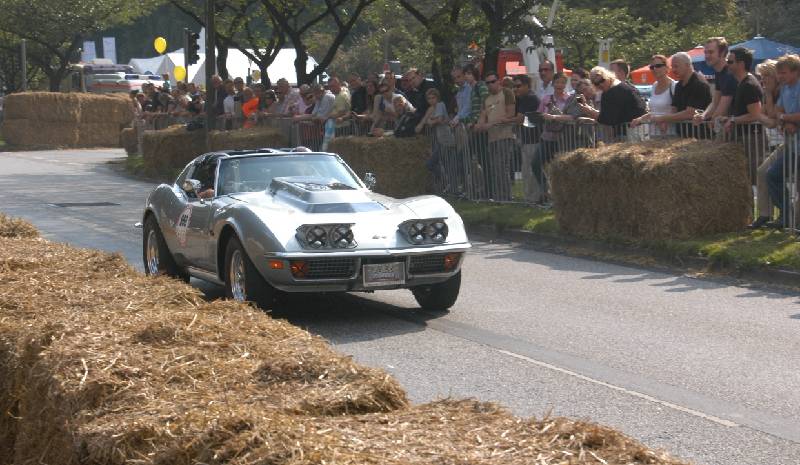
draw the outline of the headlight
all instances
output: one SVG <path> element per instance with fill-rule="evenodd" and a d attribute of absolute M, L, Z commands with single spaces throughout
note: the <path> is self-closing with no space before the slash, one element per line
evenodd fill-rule
<path fill-rule="evenodd" d="M 296 238 L 302 247 L 315 249 L 332 248 L 353 248 L 357 245 L 351 228 L 353 224 L 313 224 L 311 225 L 302 225 L 297 230 Z"/>
<path fill-rule="evenodd" d="M 409 223 L 407 229 L 407 235 L 409 239 L 412 243 L 418 244 L 422 244 L 425 240 L 425 236 L 426 224 L 418 221 Z"/>
<path fill-rule="evenodd" d="M 313 248 L 319 248 L 323 247 L 326 243 L 327 239 L 327 231 L 319 226 L 313 226 L 306 232 L 305 236 L 306 244 Z"/>
<path fill-rule="evenodd" d="M 443 218 L 436 219 L 414 220 L 403 223 L 399 226 L 400 230 L 404 233 L 408 241 L 413 244 L 436 243 L 445 243 L 448 233 L 448 227 Z"/>
<path fill-rule="evenodd" d="M 354 244 L 354 236 L 352 231 L 348 225 L 339 225 L 333 227 L 331 231 L 331 244 L 333 247 L 344 248 L 348 248 Z"/>
<path fill-rule="evenodd" d="M 448 228 L 444 221 L 436 221 L 429 224 L 426 230 L 426 234 L 431 241 L 437 243 L 441 243 L 445 242 L 448 234 Z"/>

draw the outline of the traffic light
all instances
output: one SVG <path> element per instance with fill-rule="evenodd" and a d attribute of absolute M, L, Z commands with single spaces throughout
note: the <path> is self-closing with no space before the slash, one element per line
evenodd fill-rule
<path fill-rule="evenodd" d="M 187 29 L 186 32 L 186 64 L 194 64 L 199 62 L 199 54 L 200 46 L 198 43 L 200 37 L 198 33 L 192 32 Z"/>

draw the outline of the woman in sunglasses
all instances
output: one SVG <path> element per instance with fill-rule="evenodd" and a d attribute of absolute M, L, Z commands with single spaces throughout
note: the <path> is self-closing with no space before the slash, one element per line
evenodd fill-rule
<path fill-rule="evenodd" d="M 675 91 L 676 81 L 669 76 L 669 67 L 667 61 L 667 57 L 663 55 L 654 55 L 649 66 L 654 75 L 656 80 L 652 85 L 651 94 L 649 101 L 649 113 L 651 117 L 656 117 L 674 113 L 675 109 L 672 102 Z M 650 136 L 659 135 L 674 135 L 675 131 L 669 123 L 650 123 L 649 132 Z"/>
<path fill-rule="evenodd" d="M 638 92 L 632 85 L 619 81 L 611 71 L 599 66 L 592 69 L 590 73 L 590 80 L 596 89 L 602 91 L 600 110 L 597 120 L 600 124 L 611 126 L 610 141 L 618 141 L 627 134 L 627 124 L 646 113 L 646 106 Z"/>

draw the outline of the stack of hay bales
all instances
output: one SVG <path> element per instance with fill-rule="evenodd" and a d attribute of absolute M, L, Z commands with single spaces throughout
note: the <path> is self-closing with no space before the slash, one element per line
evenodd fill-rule
<path fill-rule="evenodd" d="M 119 136 L 119 145 L 124 148 L 126 152 L 129 156 L 138 154 L 138 142 L 136 129 L 131 127 L 122 129 Z"/>
<path fill-rule="evenodd" d="M 450 400 L 410 407 L 399 383 L 382 371 L 362 366 L 335 352 L 322 339 L 249 306 L 231 301 L 205 302 L 197 290 L 177 280 L 144 277 L 126 264 L 120 255 L 79 249 L 38 238 L 27 228 L 0 215 L 0 412 L 0 463 L 192 464 L 197 463 L 275 464 L 338 463 L 343 465 L 462 463 L 481 465 L 549 463 L 681 465 L 665 453 L 654 451 L 612 429 L 587 422 L 558 418 L 524 420 L 495 405 L 473 401 Z"/>
<path fill-rule="evenodd" d="M 431 143 L 429 138 L 422 136 L 408 138 L 384 137 L 337 137 L 329 144 L 329 151 L 340 155 L 360 177 L 367 172 L 375 173 L 377 179 L 376 192 L 398 198 L 402 198 L 425 194 L 430 191 L 431 181 L 430 173 L 425 164 L 431 154 Z"/>
<path fill-rule="evenodd" d="M 238 150 L 264 148 L 280 148 L 289 146 L 288 135 L 275 128 L 259 127 L 260 128 L 245 129 L 226 131 L 213 131 L 210 137 L 210 151 L 223 150 Z"/>
<path fill-rule="evenodd" d="M 605 145 L 595 149 L 581 149 L 556 159 L 549 167 L 552 192 L 557 221 L 562 232 L 583 237 L 636 239 L 683 239 L 744 229 L 750 220 L 753 202 L 744 150 L 741 145 L 683 139 Z"/>
<path fill-rule="evenodd" d="M 142 138 L 142 154 L 145 173 L 151 176 L 161 176 L 170 175 L 184 166 L 195 157 L 206 152 L 205 131 L 187 131 L 184 126 L 176 125 L 163 130 L 151 131 L 145 131 Z"/>
<path fill-rule="evenodd" d="M 187 131 L 184 126 L 174 126 L 166 129 L 155 131 L 144 131 L 142 148 L 145 171 L 148 175 L 155 176 L 171 175 L 182 168 L 190 161 L 199 155 L 209 151 L 224 150 L 235 150 L 265 148 L 276 148 L 285 147 L 288 143 L 288 136 L 275 129 L 269 128 L 259 128 L 230 131 L 213 131 L 210 135 L 210 149 L 207 145 L 204 131 Z"/>
<path fill-rule="evenodd" d="M 112 147 L 118 145 L 120 129 L 131 124 L 133 114 L 129 99 L 123 95 L 102 95 L 71 93 L 30 92 L 7 95 L 4 104 L 5 113 L 2 130 L 4 138 L 9 145 L 36 147 L 40 146 L 55 147 Z"/>

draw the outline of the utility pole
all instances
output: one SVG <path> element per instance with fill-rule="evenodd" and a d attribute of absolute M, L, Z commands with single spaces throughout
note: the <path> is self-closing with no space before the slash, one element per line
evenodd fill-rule
<path fill-rule="evenodd" d="M 27 62 L 26 43 L 26 39 L 22 39 L 20 47 L 21 47 L 21 87 L 23 92 L 27 91 Z"/>
<path fill-rule="evenodd" d="M 206 95 L 207 96 L 205 104 L 206 112 L 206 123 L 205 128 L 207 136 L 214 128 L 216 121 L 216 116 L 215 112 L 216 106 L 216 90 L 212 85 L 212 77 L 215 73 L 216 58 L 215 53 L 215 0 L 205 0 L 206 16 L 206 51 L 205 55 Z"/>

